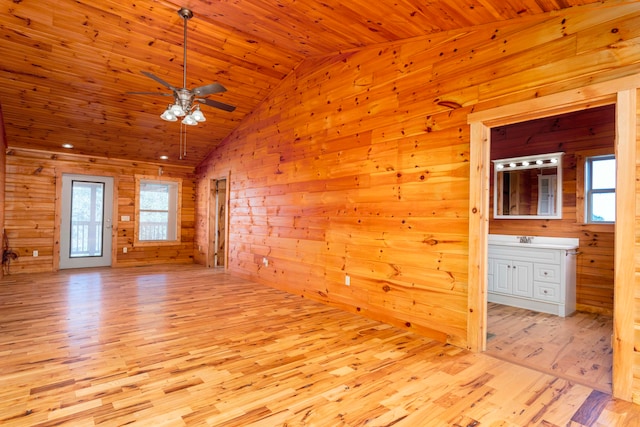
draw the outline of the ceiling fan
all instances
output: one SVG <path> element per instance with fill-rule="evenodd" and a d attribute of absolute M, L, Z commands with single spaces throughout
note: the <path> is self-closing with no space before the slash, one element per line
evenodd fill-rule
<path fill-rule="evenodd" d="M 184 27 L 184 41 L 183 46 L 184 50 L 183 65 L 183 85 L 181 89 L 173 86 L 154 74 L 145 71 L 141 71 L 142 74 L 154 80 L 172 91 L 171 93 L 161 92 L 128 92 L 128 94 L 154 95 L 167 96 L 173 96 L 174 103 L 170 104 L 161 116 L 162 119 L 169 121 L 177 121 L 177 117 L 183 117 L 182 124 L 189 125 L 195 125 L 206 120 L 199 108 L 199 103 L 230 112 L 234 111 L 237 107 L 203 97 L 208 95 L 225 92 L 226 88 L 217 82 L 198 87 L 191 89 L 186 89 L 187 71 L 187 21 L 193 17 L 193 11 L 183 7 L 177 11 L 178 15 L 183 19 Z"/>

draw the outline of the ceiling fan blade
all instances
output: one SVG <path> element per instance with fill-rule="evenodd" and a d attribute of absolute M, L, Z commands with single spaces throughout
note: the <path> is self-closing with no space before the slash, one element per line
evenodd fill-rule
<path fill-rule="evenodd" d="M 172 96 L 174 95 L 169 93 L 155 92 L 126 92 L 126 94 L 139 95 L 151 95 L 168 96 Z"/>
<path fill-rule="evenodd" d="M 145 71 L 141 71 L 142 74 L 154 80 L 164 86 L 172 90 L 173 91 L 177 91 L 177 88 L 174 87 L 160 78 L 151 73 Z"/>
<path fill-rule="evenodd" d="M 195 88 L 191 91 L 197 96 L 204 96 L 217 93 L 225 92 L 226 88 L 217 82 Z"/>
<path fill-rule="evenodd" d="M 197 101 L 206 105 L 226 111 L 230 112 L 234 111 L 237 107 L 230 105 L 226 104 L 216 101 L 208 99 L 204 99 L 198 98 Z"/>

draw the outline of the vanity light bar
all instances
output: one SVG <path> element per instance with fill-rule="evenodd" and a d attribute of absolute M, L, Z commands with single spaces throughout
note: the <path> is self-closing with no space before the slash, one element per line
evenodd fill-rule
<path fill-rule="evenodd" d="M 502 170 L 507 169 L 512 170 L 536 168 L 552 167 L 558 164 L 560 157 L 565 153 L 560 152 L 548 154 L 505 159 L 493 160 L 496 170 Z"/>

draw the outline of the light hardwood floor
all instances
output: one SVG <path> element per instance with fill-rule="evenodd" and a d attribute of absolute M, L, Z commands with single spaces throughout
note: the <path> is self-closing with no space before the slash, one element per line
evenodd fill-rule
<path fill-rule="evenodd" d="M 488 303 L 488 324 L 487 354 L 511 362 L 534 368 L 593 388 L 610 394 L 612 389 L 612 355 L 611 338 L 613 331 L 613 317 L 594 313 L 576 312 L 570 316 L 562 317 L 504 305 Z"/>
<path fill-rule="evenodd" d="M 181 266 L 78 270 L 47 274 L 9 276 L 0 282 L 0 424 L 10 426 L 117 426 L 122 425 L 155 426 L 209 425 L 214 426 L 512 426 L 640 426 L 640 407 L 612 399 L 606 394 L 573 382 L 500 360 L 485 354 L 474 354 L 380 323 L 234 277 L 219 271 L 191 265 Z"/>

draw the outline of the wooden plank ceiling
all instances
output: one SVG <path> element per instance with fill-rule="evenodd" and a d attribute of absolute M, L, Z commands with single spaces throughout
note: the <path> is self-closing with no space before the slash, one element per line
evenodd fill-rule
<path fill-rule="evenodd" d="M 195 166 L 276 88 L 279 82 L 304 59 L 371 45 L 427 35 L 438 32 L 518 18 L 598 1 L 593 0 L 378 0 L 374 2 L 358 0 L 0 0 L 0 96 L 9 147 L 14 147 L 156 162 L 160 155 L 169 155 L 167 162 Z M 126 94 L 135 91 L 168 93 L 167 89 L 140 72 L 149 71 L 177 88 L 183 85 L 183 20 L 176 12 L 181 7 L 189 7 L 196 15 L 188 22 L 187 89 L 219 81 L 228 91 L 207 98 L 237 106 L 233 113 L 202 106 L 207 122 L 188 128 L 186 157 L 180 160 L 179 122 L 166 122 L 158 118 L 172 97 Z M 70 142 L 74 147 L 71 151 L 60 146 Z"/>

